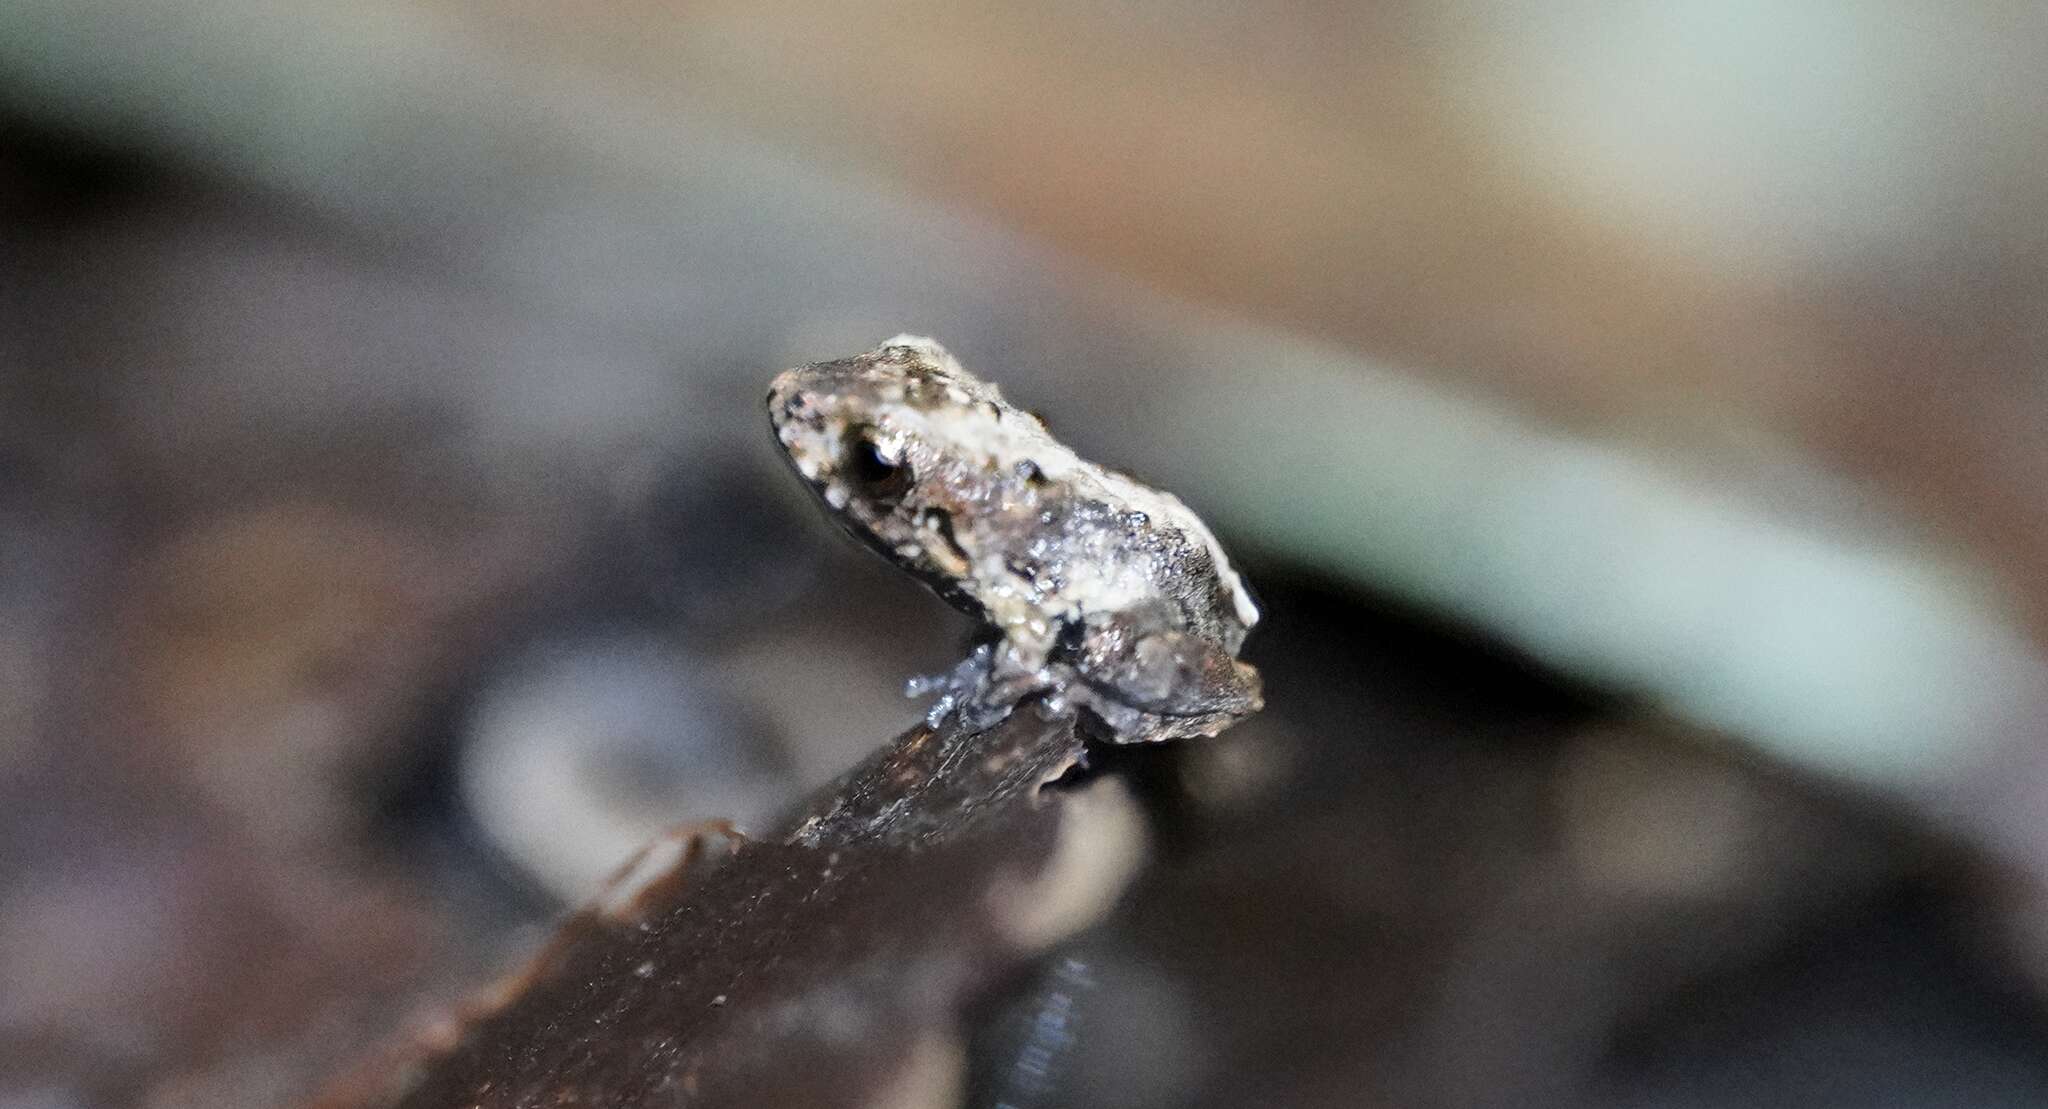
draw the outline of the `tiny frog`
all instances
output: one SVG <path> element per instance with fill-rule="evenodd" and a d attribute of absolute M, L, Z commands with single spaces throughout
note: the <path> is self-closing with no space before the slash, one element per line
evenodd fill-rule
<path fill-rule="evenodd" d="M 909 695 L 938 694 L 927 715 L 932 727 L 955 711 L 971 730 L 991 726 L 1033 696 L 1047 715 L 1082 710 L 1098 737 L 1128 744 L 1214 734 L 1262 707 L 1259 672 L 1235 656 L 1260 611 L 1208 528 L 1181 500 L 1086 460 L 1052 437 L 1039 417 L 1007 403 L 995 385 L 975 377 L 931 339 L 904 335 L 863 356 L 789 369 L 773 380 L 767 403 L 777 442 L 793 467 L 842 526 L 992 630 L 993 635 L 947 674 L 911 680 Z"/>

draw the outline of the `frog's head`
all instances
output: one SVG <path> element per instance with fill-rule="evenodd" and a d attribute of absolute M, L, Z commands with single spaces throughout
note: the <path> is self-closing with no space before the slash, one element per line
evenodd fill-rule
<path fill-rule="evenodd" d="M 778 445 L 796 472 L 848 530 L 957 601 L 970 600 L 980 552 L 974 551 L 975 529 L 959 524 L 1005 511 L 1029 482 L 1043 479 L 1035 468 L 1019 468 L 1021 445 L 1046 441 L 1044 426 L 1035 417 L 1005 404 L 997 388 L 966 371 L 943 347 L 929 339 L 904 334 L 861 356 L 795 368 L 776 376 L 766 400 Z"/>

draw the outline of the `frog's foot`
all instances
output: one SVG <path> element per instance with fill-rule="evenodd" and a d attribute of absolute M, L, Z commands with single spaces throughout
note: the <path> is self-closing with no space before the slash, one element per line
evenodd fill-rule
<path fill-rule="evenodd" d="M 952 712 L 975 701 L 976 694 L 986 681 L 992 667 L 993 644 L 982 644 L 974 649 L 966 658 L 944 673 L 911 677 L 905 684 L 905 696 L 914 699 L 937 694 L 936 698 L 927 708 L 925 720 L 928 727 L 936 728 Z"/>
<path fill-rule="evenodd" d="M 987 643 L 976 647 L 966 658 L 945 673 L 914 677 L 905 684 L 905 696 L 916 698 L 938 694 L 926 712 L 926 725 L 935 728 L 957 710 L 962 727 L 977 732 L 1004 720 L 1021 700 L 1047 686 L 1049 677 L 1037 669 L 1012 670 L 1013 661 L 1000 652 L 1000 643 Z"/>

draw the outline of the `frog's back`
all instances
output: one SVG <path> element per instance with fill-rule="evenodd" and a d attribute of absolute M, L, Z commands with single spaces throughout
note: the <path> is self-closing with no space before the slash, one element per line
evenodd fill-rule
<path fill-rule="evenodd" d="M 1218 643 L 1234 656 L 1260 614 L 1242 581 L 1211 534 L 1197 519 L 1194 527 L 1173 527 L 1174 539 L 1161 543 L 1162 586 L 1185 616 L 1189 630 Z"/>
<path fill-rule="evenodd" d="M 1067 498 L 1040 504 L 1042 531 L 1018 563 L 1060 584 L 1066 605 L 1079 617 L 1149 608 L 1166 610 L 1175 625 L 1236 652 L 1259 613 L 1214 537 L 1179 500 L 1112 471 L 1104 471 L 1105 481 L 1121 485 L 1102 496 L 1094 489 L 1076 488 Z"/>

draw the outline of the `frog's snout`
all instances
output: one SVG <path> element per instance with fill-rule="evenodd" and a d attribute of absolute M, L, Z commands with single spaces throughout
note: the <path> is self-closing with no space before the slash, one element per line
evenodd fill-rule
<path fill-rule="evenodd" d="M 785 370 L 775 376 L 770 382 L 766 397 L 766 405 L 772 414 L 780 415 L 787 412 L 799 395 L 795 377 L 799 370 Z"/>

